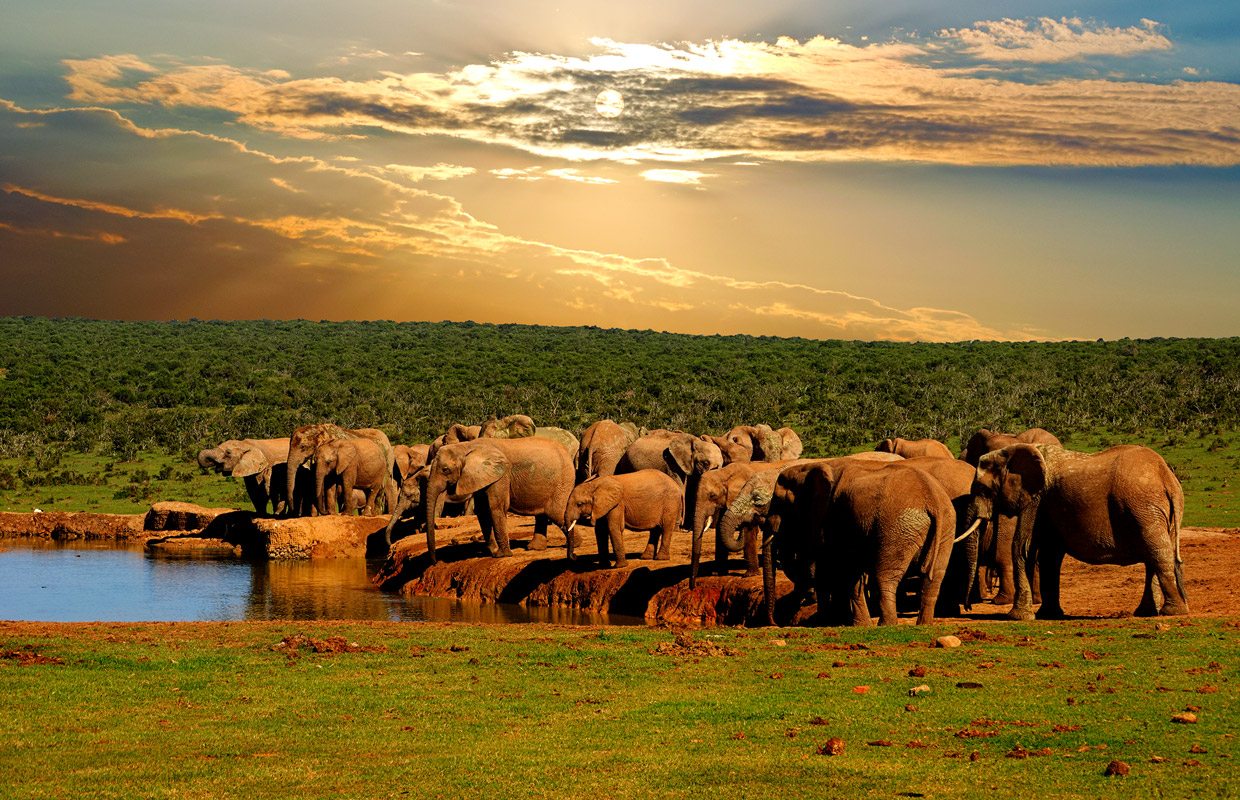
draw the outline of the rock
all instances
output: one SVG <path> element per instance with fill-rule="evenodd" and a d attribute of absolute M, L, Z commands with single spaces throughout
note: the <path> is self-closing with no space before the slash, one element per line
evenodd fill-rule
<path fill-rule="evenodd" d="M 843 754 L 845 747 L 844 741 L 838 737 L 832 737 L 826 741 L 823 745 L 818 748 L 817 753 L 821 755 L 834 756 Z"/>
<path fill-rule="evenodd" d="M 143 514 L 130 515 L 48 511 L 37 513 L 22 513 L 0 512 L 0 538 L 17 537 L 28 537 L 59 540 L 84 539 L 107 539 L 125 541 L 140 540 L 150 537 L 143 529 Z"/>
<path fill-rule="evenodd" d="M 1194 724 L 1199 720 L 1195 713 L 1186 711 L 1173 715 L 1170 722 L 1181 724 Z"/>
<path fill-rule="evenodd" d="M 932 688 L 927 685 L 923 684 L 911 688 L 907 691 L 909 696 L 914 697 L 924 693 L 930 693 Z"/>
<path fill-rule="evenodd" d="M 918 665 L 911 669 L 907 673 L 909 677 L 925 677 L 927 671 L 925 667 Z"/>
<path fill-rule="evenodd" d="M 953 648 L 961 646 L 961 640 L 959 637 L 952 635 L 945 635 L 935 639 L 934 643 L 937 648 Z"/>
<path fill-rule="evenodd" d="M 176 536 L 159 539 L 153 539 L 148 541 L 145 546 L 148 551 L 169 555 L 196 555 L 229 557 L 240 558 L 243 554 L 243 547 L 239 544 L 231 543 L 222 539 L 216 538 L 189 536 Z"/>
<path fill-rule="evenodd" d="M 382 534 L 388 520 L 386 516 L 366 517 L 335 515 L 287 519 L 254 519 L 254 526 L 257 531 L 257 540 L 254 544 L 257 554 L 278 560 L 365 558 L 368 538 L 376 533 Z"/>
<path fill-rule="evenodd" d="M 153 504 L 145 515 L 143 527 L 147 531 L 194 531 L 204 529 L 217 517 L 235 510 L 227 508 L 207 508 L 189 503 L 173 501 L 161 501 Z"/>
<path fill-rule="evenodd" d="M 1112 760 L 1107 766 L 1103 774 L 1109 777 L 1116 776 L 1127 776 L 1130 772 L 1130 767 L 1126 762 L 1119 760 Z"/>

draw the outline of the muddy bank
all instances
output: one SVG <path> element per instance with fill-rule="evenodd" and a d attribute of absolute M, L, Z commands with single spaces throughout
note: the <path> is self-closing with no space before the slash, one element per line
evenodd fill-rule
<path fill-rule="evenodd" d="M 114 540 L 128 542 L 140 542 L 151 535 L 144 527 L 145 514 L 124 515 L 77 512 L 52 512 L 28 513 L 0 512 L 0 539 L 27 537 L 58 540 L 83 539 Z"/>

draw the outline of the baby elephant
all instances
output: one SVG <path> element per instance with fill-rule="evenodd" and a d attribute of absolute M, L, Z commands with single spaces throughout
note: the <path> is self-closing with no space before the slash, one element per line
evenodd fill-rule
<path fill-rule="evenodd" d="M 609 566 L 608 537 L 615 555 L 616 567 L 626 567 L 626 556 L 623 536 L 625 528 L 640 531 L 651 531 L 642 559 L 669 560 L 671 535 L 683 516 L 683 496 L 681 488 L 675 480 L 665 473 L 654 469 L 644 469 L 631 473 L 593 478 L 575 487 L 568 499 L 565 518 L 569 525 L 569 558 L 574 560 L 572 528 L 581 517 L 589 517 L 596 533 L 600 566 Z"/>

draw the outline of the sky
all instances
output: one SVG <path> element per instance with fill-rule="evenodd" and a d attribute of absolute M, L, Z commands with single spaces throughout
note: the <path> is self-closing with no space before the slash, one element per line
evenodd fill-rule
<path fill-rule="evenodd" d="M 10 0 L 0 38 L 0 315 L 78 316 L 113 319 L 327 319 L 460 320 L 873 340 L 958 341 L 1240 335 L 1240 3 L 1227 2 L 824 2 L 457 0 L 387 1 Z"/>

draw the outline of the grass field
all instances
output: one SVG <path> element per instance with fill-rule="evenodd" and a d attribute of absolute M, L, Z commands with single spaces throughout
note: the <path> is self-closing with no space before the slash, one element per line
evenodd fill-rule
<path fill-rule="evenodd" d="M 923 628 L 783 630 L 719 629 L 683 634 L 660 629 L 314 623 L 83 625 L 0 623 L 0 765 L 5 797 L 695 797 L 707 792 L 738 797 L 1234 797 L 1240 789 L 1236 727 L 1240 706 L 1235 686 L 1240 645 L 1236 621 L 1204 620 L 1116 620 Z M 944 632 L 960 635 L 962 647 L 936 650 L 930 641 Z M 1103 776 L 1112 759 L 1127 762 L 1127 777 Z M 844 743 L 840 755 L 819 754 L 833 737 Z M 1188 709 L 1197 723 L 1173 722 Z"/>
<path fill-rule="evenodd" d="M 203 472 L 190 459 L 145 452 L 128 462 L 93 454 L 65 453 L 51 466 L 37 464 L 33 459 L 0 459 L 0 511 L 28 511 L 32 509 L 118 513 L 140 513 L 154 500 L 181 500 L 207 506 L 251 507 L 241 481 Z M 1160 452 L 1180 477 L 1186 496 L 1185 524 L 1212 527 L 1240 527 L 1240 506 L 1232 482 L 1240 471 L 1240 431 L 1206 435 L 1164 434 L 1143 439 L 1107 434 L 1068 437 L 1066 446 L 1090 452 L 1121 443 L 1145 444 Z M 958 439 L 947 442 L 954 452 L 961 448 Z M 11 476 L 13 488 L 5 489 L 4 474 Z M 862 443 L 852 450 L 866 449 Z M 44 483 L 51 477 L 56 483 Z"/>

